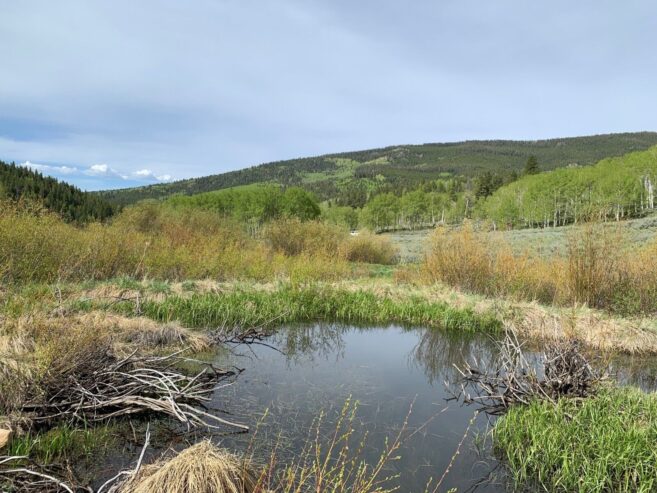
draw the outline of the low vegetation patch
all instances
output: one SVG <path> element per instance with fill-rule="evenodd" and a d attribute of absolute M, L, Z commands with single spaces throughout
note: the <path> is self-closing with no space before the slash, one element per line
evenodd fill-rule
<path fill-rule="evenodd" d="M 600 392 L 597 396 L 582 400 L 562 399 L 556 404 L 537 400 L 526 406 L 514 407 L 496 423 L 493 433 L 495 448 L 507 463 L 514 479 L 520 483 L 536 485 L 540 489 L 557 492 L 649 492 L 657 489 L 657 396 L 631 388 L 611 388 Z"/>
<path fill-rule="evenodd" d="M 286 323 L 297 323 L 323 321 L 362 324 L 396 324 L 474 331 L 495 331 L 501 329 L 501 323 L 491 315 L 477 313 L 468 308 L 454 308 L 445 303 L 428 301 L 421 298 L 394 299 L 387 296 L 380 296 L 370 292 L 311 286 L 307 287 L 285 287 L 272 291 L 233 291 L 225 293 L 194 294 L 190 296 L 171 296 L 162 301 L 144 301 L 140 308 L 144 315 L 162 322 L 177 321 L 186 326 L 203 328 L 271 326 Z M 116 307 L 127 312 L 134 310 L 134 304 L 125 303 Z"/>

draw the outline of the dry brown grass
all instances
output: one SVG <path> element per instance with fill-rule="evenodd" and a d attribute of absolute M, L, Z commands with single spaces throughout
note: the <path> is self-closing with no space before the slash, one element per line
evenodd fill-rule
<path fill-rule="evenodd" d="M 138 474 L 123 484 L 119 491 L 125 493 L 255 493 L 258 489 L 258 479 L 252 469 L 251 465 L 230 452 L 216 447 L 208 441 L 203 441 L 184 450 L 173 458 L 143 467 Z"/>
<path fill-rule="evenodd" d="M 622 314 L 649 314 L 657 311 L 657 244 L 633 250 L 620 229 L 589 224 L 573 229 L 568 239 L 566 256 L 548 258 L 527 254 L 514 254 L 510 246 L 499 237 L 494 240 L 487 233 L 479 233 L 466 223 L 461 229 L 449 232 L 441 228 L 434 233 L 422 270 L 423 277 L 432 282 L 439 281 L 464 290 L 489 296 L 526 300 L 563 306 L 582 304 Z"/>
<path fill-rule="evenodd" d="M 460 309 L 469 308 L 478 313 L 490 313 L 503 322 L 506 327 L 512 329 L 521 336 L 536 341 L 559 341 L 573 338 L 583 341 L 589 347 L 597 350 L 619 352 L 631 354 L 657 354 L 657 324 L 653 317 L 623 317 L 614 315 L 580 304 L 567 307 L 546 305 L 533 301 L 516 300 L 509 298 L 496 298 L 465 292 L 440 283 L 425 284 L 416 277 L 409 282 L 386 281 L 379 279 L 356 282 L 344 281 L 333 285 L 345 289 L 362 290 L 397 299 L 419 298 L 434 302 L 443 302 Z"/>

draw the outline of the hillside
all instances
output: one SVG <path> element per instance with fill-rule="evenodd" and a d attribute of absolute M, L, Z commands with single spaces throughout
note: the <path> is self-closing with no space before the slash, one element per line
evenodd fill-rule
<path fill-rule="evenodd" d="M 391 189 L 412 188 L 425 181 L 443 177 L 456 176 L 472 177 L 487 171 L 505 175 L 520 171 L 530 155 L 537 156 L 542 171 L 573 165 L 591 165 L 604 158 L 618 156 L 634 151 L 644 150 L 657 144 L 657 132 L 640 132 L 532 141 L 472 141 L 415 145 L 406 145 L 274 162 L 239 170 L 199 178 L 135 188 L 98 192 L 101 196 L 115 204 L 129 204 L 144 199 L 159 199 L 175 194 L 188 195 L 256 183 L 272 183 L 301 186 L 316 193 L 321 199 L 333 198 L 346 189 L 354 186 L 368 189 L 385 186 Z"/>
<path fill-rule="evenodd" d="M 113 215 L 116 211 L 117 207 L 108 202 L 100 196 L 84 192 L 76 187 L 41 174 L 28 168 L 0 161 L 0 199 L 21 200 L 29 200 L 38 202 L 48 209 L 58 214 L 65 220 L 69 222 L 85 222 L 95 220 L 103 220 Z"/>

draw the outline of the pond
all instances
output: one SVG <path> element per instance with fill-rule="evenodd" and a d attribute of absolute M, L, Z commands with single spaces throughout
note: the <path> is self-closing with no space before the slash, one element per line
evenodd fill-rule
<path fill-rule="evenodd" d="M 492 368 L 497 351 L 497 344 L 490 335 L 456 333 L 427 329 L 345 327 L 331 324 L 318 324 L 308 326 L 282 327 L 262 344 L 236 346 L 231 353 L 218 356 L 216 362 L 220 367 L 235 366 L 244 370 L 233 383 L 218 390 L 210 407 L 228 412 L 228 420 L 251 426 L 247 434 L 214 434 L 214 441 L 231 450 L 251 453 L 263 463 L 275 454 L 279 465 L 298 458 L 304 447 L 315 438 L 318 426 L 321 441 L 329 441 L 346 401 L 358 402 L 352 443 L 365 443 L 361 457 L 371 464 L 376 463 L 385 447 L 386 439 L 394 439 L 401 432 L 402 441 L 397 460 L 388 462 L 383 476 L 397 475 L 395 482 L 400 493 L 445 492 L 455 487 L 459 491 L 503 492 L 511 490 L 501 465 L 494 456 L 488 433 L 493 423 L 491 418 L 451 399 L 459 388 L 457 367 L 468 361 L 483 370 Z M 617 357 L 606 362 L 621 383 L 629 383 L 647 390 L 655 390 L 657 372 L 648 358 Z M 139 449 L 132 445 L 113 457 L 104 472 L 128 467 Z M 147 453 L 150 460 L 169 447 L 178 448 L 201 437 L 194 435 L 160 444 Z M 538 355 L 528 351 L 528 360 Z"/>
<path fill-rule="evenodd" d="M 475 361 L 482 370 L 491 366 L 497 347 L 489 335 L 448 334 L 443 331 L 394 327 L 380 328 L 358 328 L 333 325 L 282 328 L 264 344 L 238 348 L 240 354 L 218 362 L 225 365 L 229 362 L 245 369 L 233 385 L 217 393 L 215 406 L 232 412 L 231 419 L 251 426 L 256 435 L 231 435 L 223 439 L 223 445 L 240 450 L 256 447 L 261 457 L 268 457 L 275 446 L 279 461 L 295 457 L 306 444 L 316 418 L 323 412 L 322 433 L 325 438 L 329 437 L 344 403 L 350 398 L 358 402 L 356 432 L 365 437 L 366 446 L 363 456 L 369 463 L 376 463 L 385 445 L 385 437 L 395 438 L 408 416 L 398 460 L 389 463 L 385 472 L 400 475 L 396 481 L 402 493 L 432 491 L 445 472 L 449 469 L 438 491 L 449 491 L 451 487 L 463 491 L 499 492 L 509 490 L 502 469 L 492 453 L 490 439 L 485 437 L 493 421 L 483 413 L 475 417 L 475 409 L 449 399 L 457 389 L 458 375 L 456 366 Z M 609 363 L 623 383 L 631 383 L 647 389 L 655 389 L 655 372 L 646 367 L 645 359 L 617 358 Z"/>
<path fill-rule="evenodd" d="M 467 361 L 479 360 L 485 366 L 495 352 L 495 344 L 487 336 L 451 336 L 436 330 L 408 330 L 397 327 L 365 329 L 332 325 L 283 328 L 266 343 L 273 347 L 259 345 L 239 348 L 243 356 L 231 356 L 230 362 L 245 369 L 233 386 L 218 393 L 215 405 L 233 412 L 232 419 L 258 429 L 254 443 L 261 448 L 260 453 L 266 458 L 276 446 L 279 454 L 293 456 L 301 450 L 318 415 L 323 411 L 326 415 L 322 430 L 328 436 L 346 399 L 358 400 L 357 433 L 367 433 L 364 459 L 376 464 L 387 437 L 394 438 L 408 417 L 399 459 L 388 464 L 387 472 L 399 475 L 400 493 L 424 491 L 432 478 L 434 486 L 454 458 L 452 467 L 442 483 L 440 492 L 455 488 L 465 491 L 481 481 L 478 491 L 505 491 L 487 443 L 482 440 L 490 421 L 482 413 L 468 428 L 476 410 L 448 400 L 452 395 L 446 382 L 457 381 L 455 366 Z M 241 449 L 252 445 L 250 436 L 229 436 L 222 442 L 226 447 Z M 269 414 L 258 424 L 266 409 Z"/>

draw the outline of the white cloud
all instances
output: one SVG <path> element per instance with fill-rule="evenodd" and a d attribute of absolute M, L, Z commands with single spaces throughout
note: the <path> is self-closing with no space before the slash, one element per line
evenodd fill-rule
<path fill-rule="evenodd" d="M 160 175 L 156 175 L 152 170 L 148 169 L 140 169 L 131 174 L 132 176 L 137 179 L 151 180 L 160 181 L 169 181 L 173 178 L 168 174 Z"/>
<path fill-rule="evenodd" d="M 108 186 L 136 186 L 150 183 L 171 181 L 173 177 L 169 174 L 157 174 L 152 170 L 147 168 L 139 169 L 133 172 L 123 172 L 115 169 L 105 163 L 94 164 L 87 167 L 78 167 L 62 165 L 52 165 L 35 163 L 28 160 L 18 164 L 20 165 L 42 173 L 51 176 L 68 181 L 74 184 L 81 184 L 87 187 L 91 182 L 94 189 L 102 189 L 104 183 Z"/>
<path fill-rule="evenodd" d="M 85 173 L 89 175 L 100 176 L 108 175 L 108 173 L 110 170 L 107 164 L 95 164 L 88 168 Z"/>
<path fill-rule="evenodd" d="M 43 173 L 50 174 L 71 175 L 79 173 L 79 169 L 75 167 L 63 166 L 53 166 L 35 163 L 33 163 L 29 160 L 18 164 L 20 165 Z"/>

